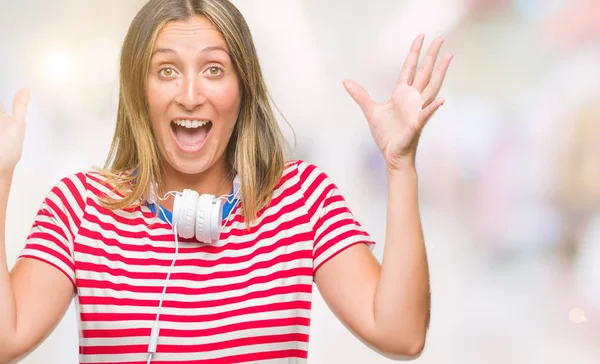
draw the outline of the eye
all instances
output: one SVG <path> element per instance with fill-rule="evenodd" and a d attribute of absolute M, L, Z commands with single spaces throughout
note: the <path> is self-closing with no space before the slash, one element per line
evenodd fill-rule
<path fill-rule="evenodd" d="M 173 68 L 169 67 L 164 67 L 166 68 L 161 68 L 158 72 L 160 76 L 166 77 L 169 78 L 175 75 L 175 71 Z"/>
<path fill-rule="evenodd" d="M 223 71 L 223 69 L 221 67 L 217 66 L 210 66 L 206 71 L 209 75 L 210 76 L 220 76 Z"/>

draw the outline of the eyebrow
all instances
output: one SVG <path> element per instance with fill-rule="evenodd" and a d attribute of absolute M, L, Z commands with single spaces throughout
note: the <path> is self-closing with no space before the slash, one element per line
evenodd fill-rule
<path fill-rule="evenodd" d="M 201 50 L 200 53 L 207 53 L 215 51 L 222 51 L 229 55 L 229 53 L 226 48 L 225 48 L 221 46 L 210 46 Z M 152 56 L 159 53 L 174 54 L 178 53 L 174 50 L 169 48 L 158 48 L 153 51 Z"/>

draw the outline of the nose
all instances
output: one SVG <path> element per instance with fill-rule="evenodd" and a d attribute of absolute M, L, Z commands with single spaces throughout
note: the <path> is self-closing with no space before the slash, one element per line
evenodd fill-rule
<path fill-rule="evenodd" d="M 194 77 L 186 77 L 182 82 L 179 94 L 176 100 L 178 103 L 186 109 L 191 111 L 205 102 L 206 98 L 203 91 L 201 81 Z"/>

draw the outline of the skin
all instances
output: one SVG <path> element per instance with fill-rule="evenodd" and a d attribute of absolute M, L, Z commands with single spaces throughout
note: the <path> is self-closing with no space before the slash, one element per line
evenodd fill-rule
<path fill-rule="evenodd" d="M 425 125 L 445 100 L 437 97 L 452 57 L 449 53 L 436 64 L 443 41 L 440 37 L 432 43 L 421 67 L 416 69 L 425 36 L 420 35 L 414 42 L 401 72 L 400 79 L 390 99 L 383 103 L 376 103 L 360 85 L 352 81 L 345 81 L 344 86 L 365 115 L 372 134 L 386 161 L 388 185 L 387 220 L 384 257 L 381 266 L 363 243 L 352 246 L 330 260 L 316 272 L 315 281 L 323 297 L 336 316 L 363 342 L 384 355 L 394 359 L 418 356 L 424 348 L 430 315 L 429 273 L 418 205 L 415 159 L 419 137 Z M 224 47 L 222 35 L 203 18 L 197 17 L 184 22 L 171 23 L 161 32 L 155 48 L 169 48 L 173 52 L 158 52 L 153 59 L 148 79 L 148 93 L 151 123 L 166 163 L 166 185 L 169 190 L 195 189 L 202 193 L 224 194 L 230 190 L 231 184 L 226 178 L 224 152 L 238 115 L 240 103 L 239 81 L 232 68 L 226 49 L 203 52 L 206 47 Z M 21 90 L 16 94 L 11 117 L 0 108 L 0 362 L 7 362 L 30 351 L 48 335 L 64 314 L 73 296 L 73 285 L 62 273 L 47 264 L 30 259 L 20 260 L 10 274 L 7 267 L 5 247 L 6 208 L 14 169 L 21 156 L 29 91 Z M 184 115 L 212 120 L 211 135 L 202 149 L 191 153 L 179 149 L 171 134 L 170 125 L 171 118 Z M 225 69 L 222 74 L 211 67 L 215 64 Z M 158 73 L 166 65 L 174 70 Z M 172 209 L 172 201 L 167 200 L 164 207 Z"/>
<path fill-rule="evenodd" d="M 229 193 L 233 182 L 228 180 L 228 173 L 225 157 L 225 151 L 237 120 L 241 103 L 240 82 L 230 57 L 224 37 L 206 18 L 197 16 L 184 21 L 170 22 L 160 33 L 155 44 L 147 81 L 147 91 L 151 124 L 158 142 L 159 149 L 165 161 L 165 185 L 168 190 L 194 189 L 200 193 L 208 193 L 219 195 Z M 171 128 L 171 121 L 180 118 L 187 118 L 211 121 L 212 127 L 204 145 L 197 151 L 191 151 L 180 148 Z M 173 199 L 163 202 L 165 208 L 172 210 Z"/>
<path fill-rule="evenodd" d="M 8 271 L 5 246 L 6 210 L 14 169 L 21 156 L 24 137 L 26 112 L 29 99 L 29 90 L 23 89 L 16 94 L 13 104 L 13 111 L 11 116 L 0 106 L 0 204 L 0 363 L 8 362 L 30 351 L 46 337 L 58 323 L 66 311 L 73 295 L 74 287 L 66 276 L 50 265 L 32 259 L 20 260 L 15 266 L 12 272 Z"/>
<path fill-rule="evenodd" d="M 422 130 L 433 114 L 446 100 L 437 97 L 453 56 L 449 52 L 435 66 L 444 39 L 434 40 L 425 57 L 422 66 L 417 70 L 418 62 L 425 36 L 420 34 L 412 44 L 411 49 L 402 69 L 399 81 L 389 100 L 383 103 L 374 102 L 361 86 L 350 80 L 344 81 L 344 86 L 363 112 L 373 137 L 386 160 L 388 189 L 386 234 L 383 261 L 381 266 L 364 245 L 355 245 L 333 258 L 316 273 L 315 280 L 326 302 L 343 323 L 365 343 L 389 357 L 395 359 L 415 358 L 420 355 L 425 345 L 430 316 L 429 272 L 418 206 L 418 184 L 415 162 L 417 146 Z"/>

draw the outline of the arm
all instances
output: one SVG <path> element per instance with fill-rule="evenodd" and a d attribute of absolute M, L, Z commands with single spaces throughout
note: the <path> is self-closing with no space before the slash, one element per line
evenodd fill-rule
<path fill-rule="evenodd" d="M 418 180 L 415 165 L 417 143 L 423 128 L 436 110 L 444 103 L 444 99 L 436 98 L 452 58 L 451 53 L 444 56 L 433 75 L 432 74 L 443 41 L 440 37 L 433 42 L 418 73 L 417 66 L 423 42 L 423 36 L 419 36 L 414 42 L 401 73 L 400 80 L 390 100 L 382 104 L 375 103 L 363 88 L 353 81 L 344 82 L 346 89 L 361 108 L 369 124 L 371 132 L 387 163 L 388 192 L 386 237 L 383 261 L 381 267 L 364 245 L 355 245 L 347 249 L 322 266 L 315 276 L 315 280 L 325 300 L 333 311 L 348 328 L 367 344 L 391 358 L 417 357 L 424 348 L 430 316 L 429 274 L 425 247 L 418 207 Z"/>
<path fill-rule="evenodd" d="M 74 289 L 70 280 L 61 272 L 48 264 L 32 259 L 22 259 L 18 261 L 11 274 L 8 270 L 6 255 L 5 234 L 6 209 L 10 186 L 10 177 L 0 178 L 0 362 L 5 363 L 15 359 L 29 352 L 45 338 L 59 322 L 66 311 L 73 295 Z"/>
<path fill-rule="evenodd" d="M 315 280 L 324 299 L 332 310 L 345 325 L 359 338 L 374 349 L 391 358 L 415 357 L 421 352 L 424 346 L 430 311 L 429 278 L 425 248 L 419 216 L 417 197 L 417 175 L 413 170 L 405 173 L 390 173 L 388 179 L 388 200 L 386 240 L 383 262 L 381 267 L 365 244 L 353 245 L 323 265 L 315 274 Z"/>
<path fill-rule="evenodd" d="M 24 110 L 26 101 L 21 102 L 17 94 L 14 109 L 14 117 L 8 118 L 0 107 L 0 158 L 0 162 L 4 164 L 0 170 L 0 363 L 7 363 L 28 352 L 44 338 L 59 321 L 66 310 L 73 294 L 73 285 L 63 273 L 47 264 L 29 259 L 20 260 L 16 265 L 12 273 L 9 273 L 6 252 L 5 232 L 6 226 L 6 212 L 14 167 L 7 162 L 15 161 L 8 158 L 22 143 L 22 131 L 18 128 L 24 128 Z"/>

